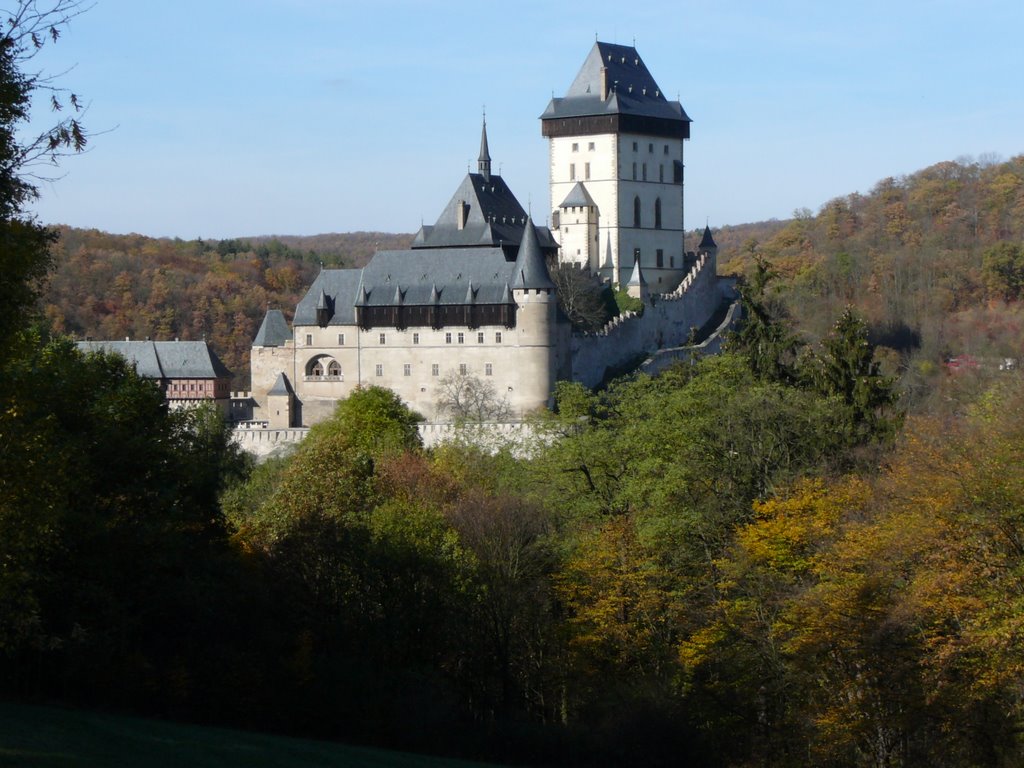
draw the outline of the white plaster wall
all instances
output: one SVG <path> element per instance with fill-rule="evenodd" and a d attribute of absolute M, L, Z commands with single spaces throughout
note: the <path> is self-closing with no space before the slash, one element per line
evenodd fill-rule
<path fill-rule="evenodd" d="M 602 268 L 602 275 L 622 284 L 628 281 L 633 265 L 634 248 L 641 248 L 641 265 L 654 285 L 666 290 L 677 284 L 684 274 L 684 214 L 683 185 L 674 182 L 674 161 L 683 162 L 684 144 L 683 140 L 637 134 L 601 134 L 549 138 L 549 182 L 551 211 L 556 210 L 578 181 L 583 183 L 598 208 L 597 248 L 590 258 L 592 268 Z M 577 263 L 576 251 L 586 252 L 581 243 L 581 235 L 565 220 L 563 211 L 563 219 L 555 235 L 563 249 L 560 259 Z M 640 196 L 642 211 L 642 229 L 633 229 L 633 199 Z M 662 204 L 662 229 L 654 230 L 654 202 L 659 197 Z M 656 269 L 656 250 L 664 251 L 664 268 Z M 610 251 L 614 269 L 604 269 Z M 585 167 L 590 162 L 590 179 L 585 179 Z M 633 163 L 637 165 L 637 180 L 633 180 Z M 643 164 L 647 166 L 647 181 L 643 180 Z M 586 244 L 590 246 L 593 233 L 588 233 Z M 569 169 L 575 166 L 575 179 Z"/>
<path fill-rule="evenodd" d="M 517 328 L 510 329 L 503 326 L 451 327 L 439 330 L 428 328 L 362 330 L 356 326 L 295 326 L 295 376 L 292 381 L 300 406 L 302 425 L 309 426 L 330 417 L 338 400 L 347 397 L 357 386 L 382 386 L 393 390 L 412 408 L 427 418 L 437 418 L 436 405 L 441 395 L 441 379 L 465 366 L 467 372 L 493 384 L 497 394 L 506 399 L 517 418 L 549 403 L 556 363 L 553 337 L 554 297 L 522 297 L 517 291 L 517 300 L 523 304 L 517 314 Z M 324 354 L 342 364 L 342 380 L 314 380 L 304 374 L 310 361 Z M 261 400 L 254 387 L 253 397 L 261 403 L 266 403 L 265 388 Z M 345 346 L 338 346 L 338 334 L 344 334 Z"/>
<path fill-rule="evenodd" d="M 678 284 L 684 275 L 684 251 L 683 186 L 673 182 L 674 160 L 683 161 L 683 140 L 637 134 L 623 134 L 618 137 L 619 172 L 618 218 L 621 223 L 618 233 L 619 276 L 606 275 L 623 283 L 628 281 L 634 262 L 634 249 L 641 249 L 641 266 L 654 291 L 666 291 Z M 641 228 L 634 228 L 634 200 L 638 196 L 641 202 Z M 655 201 L 660 198 L 662 211 L 662 229 L 655 229 Z M 656 251 L 660 248 L 664 253 L 664 268 L 656 268 Z M 647 165 L 647 181 L 643 180 L 643 166 Z M 664 181 L 660 181 L 659 168 L 664 170 Z M 633 179 L 633 165 L 637 168 L 637 179 Z"/>

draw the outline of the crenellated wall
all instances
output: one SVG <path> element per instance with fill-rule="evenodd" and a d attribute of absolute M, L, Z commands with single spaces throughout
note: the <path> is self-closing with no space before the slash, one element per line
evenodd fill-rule
<path fill-rule="evenodd" d="M 590 387 L 599 385 L 608 370 L 627 366 L 641 356 L 648 357 L 658 349 L 678 347 L 686 344 L 694 328 L 700 328 L 712 317 L 725 297 L 726 286 L 720 284 L 716 274 L 716 258 L 703 253 L 676 289 L 666 294 L 652 294 L 645 304 L 643 314 L 628 312 L 612 320 L 599 332 L 573 335 L 571 342 L 572 379 Z"/>

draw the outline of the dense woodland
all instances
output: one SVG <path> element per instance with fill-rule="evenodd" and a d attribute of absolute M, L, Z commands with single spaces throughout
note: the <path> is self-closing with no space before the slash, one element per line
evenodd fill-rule
<path fill-rule="evenodd" d="M 58 237 L 52 249 L 54 268 L 43 298 L 42 310 L 53 331 L 78 338 L 109 339 L 206 339 L 235 375 L 232 386 L 236 390 L 248 389 L 249 349 L 267 308 L 281 308 L 290 319 L 296 304 L 322 267 L 363 267 L 375 250 L 406 247 L 412 236 L 365 232 L 309 237 L 268 237 L 203 241 L 106 234 L 100 231 L 58 227 Z"/>
<path fill-rule="evenodd" d="M 0 436 L 0 696 L 541 765 L 860 766 L 1017 766 L 1024 760 L 1024 383 L 1018 370 L 999 370 L 988 358 L 1020 355 L 1012 330 L 1020 307 L 1024 161 L 943 164 L 783 222 L 748 228 L 738 248 L 722 233 L 723 259 L 743 274 L 744 322 L 724 353 L 650 377 L 623 377 L 597 393 L 562 383 L 555 412 L 536 414 L 534 442 L 492 454 L 460 441 L 430 452 L 420 446 L 414 415 L 387 389 L 357 390 L 291 454 L 254 466 L 230 444 L 226 425 L 211 411 L 169 413 L 158 389 L 117 356 L 81 354 L 60 330 L 81 322 L 58 312 L 44 277 L 70 253 L 107 276 L 82 289 L 99 302 L 150 307 L 151 288 L 132 278 L 153 266 L 97 233 L 51 232 L 25 216 L 24 205 L 36 193 L 23 165 L 33 145 L 47 158 L 80 148 L 87 137 L 73 112 L 32 145 L 9 129 L 25 122 L 35 82 L 22 73 L 53 17 L 7 22 L 0 44 Z M 168 294 L 204 283 L 239 287 L 277 268 L 257 244 L 233 247 L 138 239 L 197 280 L 166 279 Z M 947 374 L 941 356 L 964 351 L 980 356 L 978 367 Z M 298 247 L 266 243 L 298 267 L 317 269 Z M 119 252 L 117 259 L 89 259 L 91 247 Z"/>

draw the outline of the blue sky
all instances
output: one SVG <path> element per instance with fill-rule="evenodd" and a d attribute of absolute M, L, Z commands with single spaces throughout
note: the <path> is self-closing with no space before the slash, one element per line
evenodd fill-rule
<path fill-rule="evenodd" d="M 666 95 L 679 98 L 694 122 L 686 151 L 687 228 L 789 217 L 796 208 L 816 209 L 835 196 L 869 189 L 882 177 L 909 173 L 942 160 L 993 153 L 1005 159 L 1024 152 L 1024 4 L 1017 0 L 862 0 L 858 2 L 691 0 L 586 3 L 389 0 L 99 0 L 35 61 L 52 72 L 73 66 L 62 81 L 89 103 L 86 125 L 96 133 L 86 154 L 63 161 L 58 181 L 42 184 L 36 210 L 40 221 L 150 235 L 212 238 L 370 230 L 410 232 L 434 220 L 477 155 L 481 110 L 486 106 L 493 164 L 538 220 L 547 216 L 547 147 L 537 119 L 553 93 L 564 94 L 596 38 L 635 45 Z"/>

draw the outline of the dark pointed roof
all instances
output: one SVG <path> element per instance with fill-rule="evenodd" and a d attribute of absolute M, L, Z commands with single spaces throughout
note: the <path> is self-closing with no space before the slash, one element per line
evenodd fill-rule
<path fill-rule="evenodd" d="M 594 206 L 596 205 L 584 186 L 581 182 L 577 182 L 560 205 L 559 208 L 567 208 L 576 206 L 583 207 Z"/>
<path fill-rule="evenodd" d="M 490 181 L 491 159 L 489 152 L 488 142 L 486 128 L 486 121 L 484 118 L 482 129 L 480 151 L 478 159 L 478 171 L 486 180 Z"/>
<path fill-rule="evenodd" d="M 271 396 L 289 395 L 293 394 L 292 388 L 286 376 L 283 372 L 279 372 L 278 376 L 274 384 L 267 394 Z"/>
<path fill-rule="evenodd" d="M 489 179 L 480 174 L 467 174 L 434 225 L 421 227 L 411 245 L 412 249 L 499 246 L 507 248 L 511 260 L 521 240 L 527 214 L 500 175 L 491 174 Z M 539 233 L 542 250 L 553 252 L 559 247 L 548 229 L 544 226 Z M 463 228 L 458 227 L 458 206 L 466 206 Z"/>
<path fill-rule="evenodd" d="M 698 248 L 702 250 L 713 248 L 718 248 L 714 240 L 710 229 L 708 225 L 706 225 L 702 238 L 699 244 Z"/>
<path fill-rule="evenodd" d="M 285 342 L 292 339 L 292 333 L 280 309 L 269 309 L 266 313 L 261 325 L 253 342 L 253 346 L 272 347 L 283 346 Z"/>
<path fill-rule="evenodd" d="M 550 278 L 540 246 L 535 228 L 531 220 L 528 216 L 524 236 L 518 252 L 513 273 L 512 287 L 519 290 L 530 289 L 553 289 L 554 285 Z"/>
<path fill-rule="evenodd" d="M 588 55 L 565 97 L 552 99 L 540 119 L 545 120 L 604 115 L 619 115 L 658 119 L 677 125 L 671 132 L 688 139 L 690 120 L 679 101 L 668 101 L 634 47 L 601 42 L 596 42 Z M 607 94 L 602 94 L 602 87 L 607 86 Z"/>

